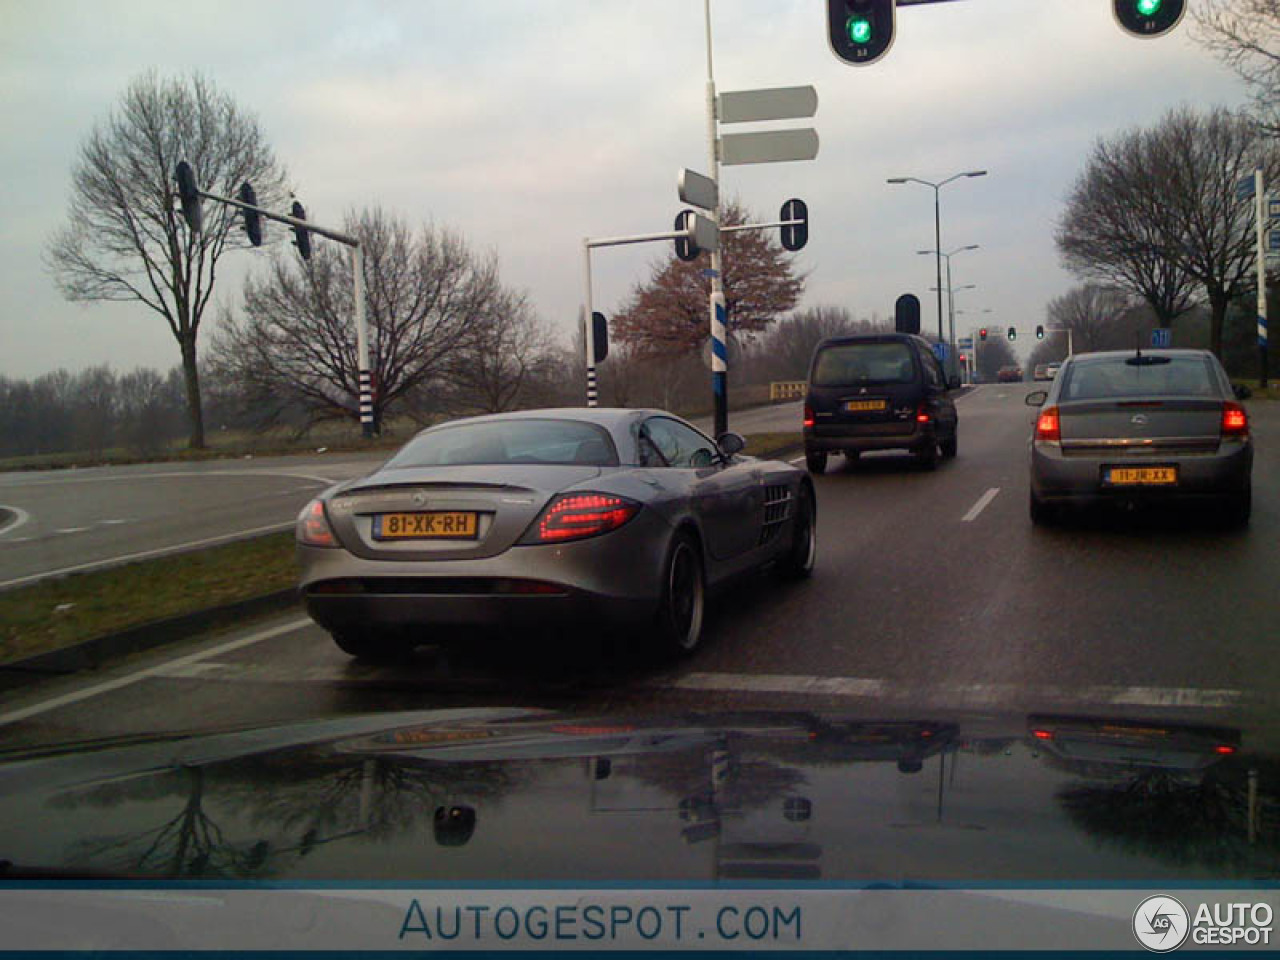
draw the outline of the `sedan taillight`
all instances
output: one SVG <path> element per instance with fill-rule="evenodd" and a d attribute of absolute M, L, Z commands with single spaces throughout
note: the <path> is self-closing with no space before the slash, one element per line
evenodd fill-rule
<path fill-rule="evenodd" d="M 297 542 L 308 546 L 333 548 L 339 545 L 328 522 L 322 500 L 316 499 L 307 504 L 298 516 L 295 533 Z"/>
<path fill-rule="evenodd" d="M 560 543 L 594 537 L 617 529 L 625 524 L 639 512 L 641 505 L 637 502 L 619 496 L 597 493 L 560 494 L 550 502 L 519 542 L 526 545 Z"/>
<path fill-rule="evenodd" d="M 1038 441 L 1057 444 L 1061 442 L 1060 421 L 1059 410 L 1055 405 L 1042 409 L 1037 420 L 1036 429 L 1036 440 Z"/>
<path fill-rule="evenodd" d="M 1225 437 L 1246 437 L 1249 433 L 1248 415 L 1241 404 L 1231 401 L 1226 401 L 1223 405 L 1221 424 L 1221 434 Z"/>

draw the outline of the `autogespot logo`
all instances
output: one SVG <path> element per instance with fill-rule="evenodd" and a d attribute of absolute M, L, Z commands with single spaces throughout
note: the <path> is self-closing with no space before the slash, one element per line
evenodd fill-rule
<path fill-rule="evenodd" d="M 1139 905 L 1133 916 L 1133 931 L 1139 942 L 1150 951 L 1163 953 L 1171 951 L 1181 946 L 1188 936 L 1190 924 L 1190 916 L 1181 902 L 1171 896 L 1158 895 L 1147 898 Z"/>

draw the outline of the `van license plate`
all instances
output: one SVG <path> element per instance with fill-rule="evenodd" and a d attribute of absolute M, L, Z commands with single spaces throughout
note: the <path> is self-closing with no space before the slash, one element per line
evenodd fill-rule
<path fill-rule="evenodd" d="M 886 409 L 886 401 L 882 399 L 877 400 L 864 400 L 846 401 L 845 406 L 846 412 L 859 412 L 882 411 Z"/>

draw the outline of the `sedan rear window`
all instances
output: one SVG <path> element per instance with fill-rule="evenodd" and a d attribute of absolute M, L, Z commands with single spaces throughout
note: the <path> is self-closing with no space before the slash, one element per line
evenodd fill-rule
<path fill-rule="evenodd" d="M 867 383 L 912 383 L 916 379 L 908 343 L 899 342 L 845 344 L 826 347 L 820 352 L 815 362 L 811 382 L 814 386 L 842 386 Z"/>
<path fill-rule="evenodd" d="M 435 429 L 414 438 L 387 463 L 384 469 L 457 465 L 552 464 L 576 464 L 602 466 L 618 465 L 616 449 L 607 431 L 596 425 L 578 421 L 530 419 L 510 420 L 463 424 Z"/>
<path fill-rule="evenodd" d="M 1121 397 L 1174 396 L 1218 397 L 1220 393 L 1211 366 L 1206 358 L 1198 356 L 1171 357 L 1154 355 L 1149 363 L 1130 362 L 1133 358 L 1118 356 L 1078 362 L 1069 368 L 1069 377 L 1063 385 L 1062 396 L 1064 400 L 1085 400 Z"/>

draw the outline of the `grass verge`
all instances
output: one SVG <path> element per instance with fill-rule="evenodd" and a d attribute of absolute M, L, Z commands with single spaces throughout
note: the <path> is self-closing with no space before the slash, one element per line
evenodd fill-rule
<path fill-rule="evenodd" d="M 0 593 L 0 664 L 9 662 L 165 619 L 254 598 L 294 586 L 298 579 L 291 531 L 214 547 L 206 550 L 148 560 L 47 581 Z"/>
<path fill-rule="evenodd" d="M 747 445 L 744 451 L 747 455 L 763 458 L 772 458 L 779 457 L 785 454 L 799 452 L 803 447 L 803 438 L 799 431 L 781 432 L 755 433 L 746 436 Z"/>

